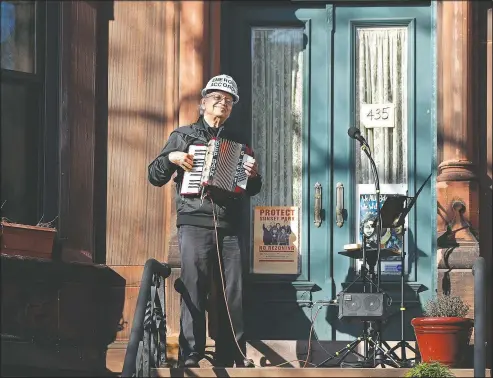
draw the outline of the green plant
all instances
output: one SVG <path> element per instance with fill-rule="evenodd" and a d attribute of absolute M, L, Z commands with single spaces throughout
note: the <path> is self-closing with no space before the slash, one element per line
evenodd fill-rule
<path fill-rule="evenodd" d="M 457 296 L 439 295 L 438 296 L 427 301 L 424 307 L 424 315 L 427 317 L 460 317 L 462 318 L 466 316 L 469 310 L 469 306 L 463 302 L 461 298 Z"/>
<path fill-rule="evenodd" d="M 405 377 L 455 377 L 455 376 L 448 367 L 438 362 L 431 362 L 427 363 L 423 362 L 418 364 L 405 373 Z"/>

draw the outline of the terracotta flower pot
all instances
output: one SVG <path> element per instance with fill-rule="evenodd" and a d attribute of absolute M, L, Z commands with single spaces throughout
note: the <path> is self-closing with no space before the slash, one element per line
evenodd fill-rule
<path fill-rule="evenodd" d="M 414 328 L 416 339 L 421 356 L 423 362 L 439 362 L 450 367 L 459 367 L 463 361 L 474 323 L 472 319 L 468 318 L 452 317 L 421 317 L 419 318 L 414 318 L 411 322 Z"/>

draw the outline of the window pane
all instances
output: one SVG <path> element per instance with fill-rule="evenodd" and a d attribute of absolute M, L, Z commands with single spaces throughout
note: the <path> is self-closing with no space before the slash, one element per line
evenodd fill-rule
<path fill-rule="evenodd" d="M 399 27 L 390 28 L 358 28 L 356 44 L 356 125 L 360 127 L 361 133 L 369 143 L 378 171 L 381 184 L 405 184 L 407 180 L 407 34 L 407 28 Z M 357 184 L 364 184 L 373 183 L 369 161 L 362 150 L 356 157 Z"/>
<path fill-rule="evenodd" d="M 407 109 L 408 69 L 408 29 L 404 27 L 362 27 L 357 29 L 355 45 L 356 60 L 355 87 L 356 96 L 355 107 L 356 124 L 367 141 L 376 164 L 381 186 L 380 206 L 388 194 L 405 194 L 407 189 L 408 141 Z M 372 225 L 376 215 L 376 201 L 374 181 L 369 160 L 363 150 L 356 153 L 357 204 L 356 227 L 359 242 L 362 242 L 363 234 L 369 235 L 374 229 Z M 402 252 L 403 241 L 402 228 L 395 229 L 383 229 L 381 235 L 381 247 Z M 399 274 L 401 256 L 397 255 L 382 259 L 382 276 Z M 376 247 L 376 235 L 373 231 L 367 246 Z"/>
<path fill-rule="evenodd" d="M 303 49 L 304 33 L 302 28 L 252 28 L 251 40 L 252 46 L 252 117 L 253 147 L 264 178 L 263 188 L 260 194 L 252 198 L 253 205 L 272 206 L 297 206 L 301 209 L 302 177 L 302 139 Z"/>
<path fill-rule="evenodd" d="M 1 179 L 1 189 L 2 217 L 7 217 L 10 221 L 27 224 L 36 224 L 39 219 L 37 219 L 38 165 L 38 106 L 36 99 L 38 95 L 38 90 L 26 86 L 1 83 Z"/>
<path fill-rule="evenodd" d="M 31 1 L 1 1 L 1 33 L 0 37 L 1 47 L 1 68 L 31 73 L 35 73 L 35 4 Z"/>

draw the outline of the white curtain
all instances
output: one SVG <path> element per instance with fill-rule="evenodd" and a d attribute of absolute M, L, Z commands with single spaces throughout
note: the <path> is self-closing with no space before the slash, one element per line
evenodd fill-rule
<path fill-rule="evenodd" d="M 302 101 L 303 43 L 303 29 L 285 28 L 252 28 L 252 118 L 253 146 L 264 180 L 262 191 L 252 199 L 253 206 L 299 206 L 301 211 L 302 143 Z"/>
<path fill-rule="evenodd" d="M 407 29 L 400 27 L 390 28 L 360 28 L 357 32 L 357 52 L 356 76 L 357 80 L 356 93 L 356 113 L 358 122 L 360 112 L 359 105 L 363 103 L 370 104 L 378 104 L 393 103 L 395 107 L 395 126 L 391 128 L 366 128 L 361 125 L 361 133 L 369 143 L 378 171 L 381 184 L 403 184 L 407 182 L 407 71 L 408 67 L 407 40 Z M 374 183 L 368 160 L 362 151 L 356 155 L 357 180 L 359 184 Z"/>

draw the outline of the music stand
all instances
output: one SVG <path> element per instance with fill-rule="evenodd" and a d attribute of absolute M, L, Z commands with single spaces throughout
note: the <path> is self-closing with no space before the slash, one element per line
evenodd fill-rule
<path fill-rule="evenodd" d="M 410 211 L 414 205 L 420 193 L 430 178 L 431 178 L 431 173 L 418 190 L 413 198 L 406 195 L 388 195 L 381 209 L 381 220 L 382 228 L 395 228 L 402 227 L 402 234 L 401 269 L 400 275 L 401 293 L 400 311 L 401 313 L 401 340 L 393 347 L 388 350 L 388 353 L 394 353 L 400 347 L 401 351 L 400 361 L 404 367 L 410 367 L 409 362 L 414 361 L 418 358 L 419 352 L 408 343 L 404 338 L 404 313 L 406 309 L 404 302 L 405 261 L 406 251 L 405 247 L 406 243 L 405 235 L 406 231 L 405 220 Z M 415 358 L 406 358 L 406 347 L 415 354 Z"/>

